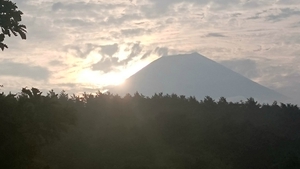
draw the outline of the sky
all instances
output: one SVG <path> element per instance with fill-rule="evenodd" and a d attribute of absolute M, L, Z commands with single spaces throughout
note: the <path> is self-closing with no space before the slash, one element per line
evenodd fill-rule
<path fill-rule="evenodd" d="M 1 91 L 19 92 L 23 87 L 35 87 L 45 91 L 53 89 L 58 92 L 64 90 L 70 93 L 103 91 L 107 86 L 120 84 L 127 78 L 154 60 L 164 55 L 180 54 L 197 52 L 269 88 L 300 101 L 300 0 L 294 0 L 156 0 L 114 0 L 110 1 L 96 0 L 13 0 L 24 14 L 22 23 L 27 26 L 27 40 L 23 40 L 19 37 L 6 38 L 5 43 L 10 47 L 0 53 L 0 81 L 4 86 Z"/>

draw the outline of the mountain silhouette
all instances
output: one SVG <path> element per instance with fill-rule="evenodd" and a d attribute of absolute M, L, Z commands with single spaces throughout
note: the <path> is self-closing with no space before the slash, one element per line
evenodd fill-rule
<path fill-rule="evenodd" d="M 193 53 L 191 54 L 187 54 L 168 56 L 164 56 L 154 61 L 127 79 L 124 84 L 111 89 L 110 92 L 123 96 L 128 93 L 131 94 L 138 92 L 146 96 L 151 96 L 157 93 L 185 95 L 186 96 L 194 96 L 198 99 L 203 99 L 206 95 L 216 99 L 224 97 L 231 101 L 239 101 L 252 97 L 259 101 L 271 103 L 275 100 L 280 101 L 287 99 L 285 96 L 259 84 L 231 70 L 220 64 L 197 53 Z"/>

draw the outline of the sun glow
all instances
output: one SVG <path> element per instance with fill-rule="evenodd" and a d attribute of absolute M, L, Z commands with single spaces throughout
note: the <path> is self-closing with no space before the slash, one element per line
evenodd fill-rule
<path fill-rule="evenodd" d="M 79 73 L 77 80 L 79 83 L 90 84 L 94 86 L 98 86 L 100 87 L 114 85 L 120 85 L 125 81 L 125 77 L 122 76 L 122 74 L 112 72 L 104 74 L 104 73 L 93 71 L 90 69 L 85 69 Z"/>
<path fill-rule="evenodd" d="M 115 86 L 122 85 L 125 81 L 125 80 L 138 71 L 154 60 L 158 58 L 159 57 L 154 55 L 152 56 L 147 58 L 143 60 L 141 60 L 138 58 L 132 60 L 125 65 L 116 67 L 110 72 L 94 71 L 90 68 L 88 68 L 81 70 L 78 74 L 77 79 L 77 83 L 79 83 L 87 85 L 87 86 L 103 88 L 110 86 Z M 94 56 L 90 54 L 90 58 L 89 61 L 84 65 L 89 65 L 97 63 L 101 57 L 95 54 Z M 122 50 L 117 53 L 120 55 L 119 59 L 123 60 L 124 58 L 121 57 L 121 53 L 123 57 L 128 55 L 129 54 Z"/>

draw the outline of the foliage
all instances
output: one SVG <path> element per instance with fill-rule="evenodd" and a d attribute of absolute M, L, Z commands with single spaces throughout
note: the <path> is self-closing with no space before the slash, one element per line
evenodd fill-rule
<path fill-rule="evenodd" d="M 3 43 L 6 35 L 10 37 L 12 33 L 15 36 L 20 35 L 22 39 L 26 39 L 26 26 L 20 23 L 22 20 L 21 16 L 23 13 L 19 10 L 15 3 L 14 3 L 9 0 L 0 0 L 0 25 L 2 32 L 1 34 L 0 32 L 0 48 L 3 50 L 8 47 L 7 45 Z"/>
<path fill-rule="evenodd" d="M 0 159 L 0 168 L 14 169 L 25 168 L 23 169 L 36 167 L 33 162 L 36 156 L 43 146 L 50 144 L 59 139 L 62 133 L 66 131 L 69 125 L 74 125 L 75 119 L 74 109 L 71 107 L 71 103 L 67 102 L 66 97 L 63 93 L 59 96 L 52 91 L 49 92 L 47 96 L 43 96 L 39 89 L 33 88 L 30 90 L 24 88 L 20 95 L 10 94 L 6 95 L 2 93 L 0 96 Z"/>
<path fill-rule="evenodd" d="M 156 94 L 150 98 L 137 93 L 132 96 L 127 94 L 124 98 L 109 93 L 103 94 L 99 92 L 95 95 L 85 94 L 81 97 L 74 95 L 73 100 L 78 113 L 78 125 L 74 128 L 59 142 L 45 148 L 42 152 L 41 158 L 54 169 L 71 168 L 75 169 L 85 168 L 89 169 L 98 168 L 108 169 L 143 168 L 151 169 L 164 168 L 182 169 L 186 168 L 229 169 L 251 169 L 255 168 L 274 169 L 299 168 L 300 164 L 300 116 L 300 110 L 296 105 L 286 104 L 260 104 L 251 98 L 244 102 L 232 103 L 221 97 L 218 102 L 207 96 L 203 101 L 198 101 L 193 97 L 179 96 L 175 94 L 170 95 Z"/>
<path fill-rule="evenodd" d="M 295 169 L 300 167 L 300 109 L 295 105 L 274 102 L 272 105 L 260 104 L 252 98 L 242 102 L 229 102 L 223 97 L 216 101 L 209 97 L 199 101 L 192 97 L 179 96 L 175 94 L 170 95 L 156 94 L 150 98 L 137 93 L 132 96 L 128 94 L 124 98 L 109 93 L 85 94 L 78 96 L 74 95 L 70 97 L 64 92 L 57 94 L 51 90 L 45 97 L 38 89 L 33 88 L 29 90 L 24 88 L 20 94 L 0 94 L 0 168 L 16 169 L 21 168 L 29 169 L 40 168 L 62 169 L 67 168 L 79 169 L 83 168 L 90 169 L 98 168 L 107 169 L 169 168 L 180 169 L 190 168 L 225 169 L 287 169 Z M 76 126 L 70 127 L 76 122 Z M 68 129 L 67 133 L 62 135 Z"/>

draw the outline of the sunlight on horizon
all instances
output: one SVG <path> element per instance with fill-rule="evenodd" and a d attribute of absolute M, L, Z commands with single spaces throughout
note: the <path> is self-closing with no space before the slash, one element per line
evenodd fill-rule
<path fill-rule="evenodd" d="M 94 71 L 90 68 L 87 68 L 82 70 L 78 73 L 77 80 L 76 80 L 78 83 L 89 84 L 103 88 L 111 86 L 118 86 L 124 84 L 127 78 L 128 78 L 146 66 L 150 63 L 160 57 L 156 55 L 155 55 L 143 60 L 138 59 L 131 61 L 128 65 L 124 66 L 116 67 L 115 70 L 107 73 L 102 72 L 98 71 Z"/>

